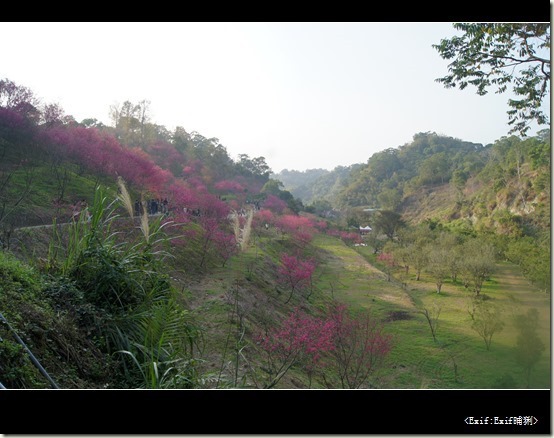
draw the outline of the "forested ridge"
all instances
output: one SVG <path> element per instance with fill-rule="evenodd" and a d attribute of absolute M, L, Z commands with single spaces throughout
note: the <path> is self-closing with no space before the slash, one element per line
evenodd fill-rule
<path fill-rule="evenodd" d="M 219 140 L 178 127 L 172 132 L 150 120 L 148 100 L 111 107 L 112 125 L 106 126 L 94 119 L 75 120 L 57 105 L 41 103 L 29 89 L 5 78 L 0 84 L 0 312 L 8 323 L 0 326 L 0 383 L 7 388 L 45 388 L 53 385 L 30 360 L 25 348 L 32 350 L 56 385 L 65 388 L 347 388 L 519 388 L 548 386 L 547 308 L 550 297 L 550 134 L 547 129 L 530 138 L 507 136 L 484 146 L 433 133 L 415 133 L 412 143 L 376 152 L 364 164 L 273 174 L 264 157 L 239 156 L 233 160 Z M 524 291 L 512 291 L 499 272 L 517 271 L 514 281 L 528 281 Z M 371 226 L 370 234 L 361 234 L 360 226 Z M 473 368 L 482 359 L 481 373 Z"/>
<path fill-rule="evenodd" d="M 519 241 L 521 245 L 536 239 L 542 248 L 541 256 L 531 262 L 522 254 L 513 256 L 513 261 L 528 265 L 547 260 L 550 242 L 550 158 L 551 154 L 550 131 L 546 128 L 533 137 L 522 139 L 516 136 L 507 136 L 485 146 L 433 133 L 419 133 L 414 135 L 413 141 L 397 148 L 390 148 L 373 154 L 366 163 L 345 168 L 340 166 L 323 174 L 309 170 L 304 172 L 284 170 L 276 176 L 292 194 L 309 203 L 307 209 L 322 216 L 347 210 L 347 223 L 354 226 L 367 225 L 368 221 L 362 212 L 364 207 L 396 212 L 413 225 L 424 222 L 468 234 L 496 234 L 499 239 Z"/>

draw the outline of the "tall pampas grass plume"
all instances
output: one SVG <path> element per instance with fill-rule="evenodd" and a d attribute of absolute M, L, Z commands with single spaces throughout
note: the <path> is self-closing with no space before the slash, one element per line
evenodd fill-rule
<path fill-rule="evenodd" d="M 119 188 L 118 198 L 132 219 L 134 216 L 133 205 L 131 197 L 126 187 L 125 181 L 120 175 L 117 180 L 117 184 Z M 143 208 L 142 214 L 140 218 L 140 228 L 145 238 L 146 242 L 149 242 L 150 232 L 148 213 L 146 208 Z M 144 200 L 141 195 L 141 203 L 144 207 Z"/>
<path fill-rule="evenodd" d="M 133 218 L 133 206 L 132 202 L 131 197 L 126 187 L 125 182 L 121 176 L 118 175 L 117 184 L 119 188 L 119 193 L 118 198 L 123 205 L 126 210 L 131 218 Z"/>

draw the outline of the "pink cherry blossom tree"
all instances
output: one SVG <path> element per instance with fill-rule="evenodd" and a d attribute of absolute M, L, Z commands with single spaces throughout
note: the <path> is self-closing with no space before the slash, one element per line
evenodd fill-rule
<path fill-rule="evenodd" d="M 332 337 L 333 330 L 332 321 L 308 315 L 296 307 L 281 324 L 268 330 L 262 335 L 258 335 L 256 339 L 259 345 L 265 354 L 265 369 L 268 375 L 264 388 L 273 388 L 294 365 L 303 364 L 312 373 L 318 366 L 324 354 L 334 348 Z"/>
<path fill-rule="evenodd" d="M 345 305 L 336 303 L 328 308 L 328 317 L 332 322 L 332 339 L 334 348 L 329 349 L 333 358 L 332 367 L 338 376 L 342 388 L 356 389 L 367 383 L 373 372 L 382 364 L 392 348 L 392 337 L 384 332 L 383 325 L 367 312 L 351 313 Z"/>
<path fill-rule="evenodd" d="M 277 271 L 278 275 L 277 282 L 290 290 L 289 296 L 285 303 L 288 303 L 291 299 L 295 291 L 299 291 L 309 286 L 316 266 L 314 261 L 310 260 L 301 260 L 294 255 L 282 254 L 280 262 L 282 262 Z"/>

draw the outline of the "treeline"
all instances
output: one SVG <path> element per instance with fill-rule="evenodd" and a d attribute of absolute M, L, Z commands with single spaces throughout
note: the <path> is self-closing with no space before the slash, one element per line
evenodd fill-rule
<path fill-rule="evenodd" d="M 550 173 L 550 130 L 542 130 L 535 136 L 523 140 L 515 136 L 501 138 L 493 144 L 485 145 L 467 142 L 435 133 L 419 133 L 414 136 L 413 141 L 397 148 L 389 148 L 372 155 L 366 163 L 345 167 L 340 166 L 331 171 L 313 169 L 302 172 L 285 170 L 276 175 L 294 195 L 299 197 L 307 204 L 325 200 L 334 208 L 364 206 L 392 210 L 401 210 L 403 200 L 415 191 L 422 188 L 449 183 L 462 193 L 470 180 L 475 179 L 492 185 L 493 194 L 510 185 L 514 185 L 523 205 L 535 193 L 547 190 Z"/>
<path fill-rule="evenodd" d="M 332 209 L 336 204 L 336 200 L 344 185 L 349 178 L 350 173 L 363 165 L 361 164 L 355 164 L 350 166 L 337 166 L 331 171 L 323 169 L 309 169 L 305 171 L 301 171 L 284 169 L 279 173 L 274 175 L 274 178 L 282 182 L 285 188 L 298 198 L 307 206 L 311 206 L 320 212 Z"/>
<path fill-rule="evenodd" d="M 340 216 L 346 225 L 355 227 L 368 225 L 379 219 L 379 214 L 371 218 L 364 208 L 393 212 L 410 219 L 412 226 L 425 220 L 430 227 L 440 226 L 465 236 L 492 235 L 502 257 L 520 265 L 528 278 L 545 290 L 549 286 L 550 206 L 551 150 L 549 130 L 543 130 L 533 137 L 522 139 L 516 136 L 503 137 L 492 144 L 485 145 L 468 142 L 434 133 L 419 133 L 414 136 L 413 141 L 397 148 L 389 148 L 372 155 L 366 163 L 345 168 L 340 167 L 324 173 L 317 171 L 296 172 L 285 170 L 275 177 L 289 182 L 285 186 L 294 194 L 310 200 L 307 209 L 323 217 L 331 215 Z M 447 193 L 433 211 L 427 205 L 428 199 L 437 189 Z"/>

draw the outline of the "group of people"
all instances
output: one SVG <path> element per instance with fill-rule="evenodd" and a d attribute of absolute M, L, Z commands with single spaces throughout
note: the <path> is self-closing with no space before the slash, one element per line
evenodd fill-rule
<path fill-rule="evenodd" d="M 151 215 L 160 214 L 168 214 L 168 202 L 167 197 L 163 199 L 150 199 L 143 203 L 140 199 L 135 201 L 134 210 L 135 215 L 138 216 L 142 215 L 146 209 L 147 214 Z"/>
<path fill-rule="evenodd" d="M 261 209 L 260 206 L 259 201 L 251 201 L 247 199 L 246 202 L 246 204 L 250 204 L 253 205 L 254 209 L 259 211 Z"/>

